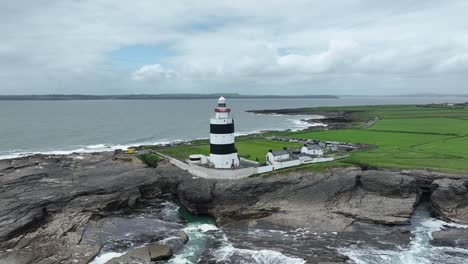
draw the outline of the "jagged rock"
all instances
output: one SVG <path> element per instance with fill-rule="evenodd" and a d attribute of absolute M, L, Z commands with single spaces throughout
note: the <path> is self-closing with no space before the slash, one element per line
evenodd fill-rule
<path fill-rule="evenodd" d="M 123 255 L 119 257 L 114 258 L 105 263 L 108 264 L 130 264 L 128 263 L 142 264 L 153 263 L 151 262 L 170 258 L 172 255 L 172 251 L 170 246 L 164 245 L 154 244 L 156 245 L 151 245 L 131 250 Z"/>
<path fill-rule="evenodd" d="M 468 179 L 453 180 L 455 179 L 440 179 L 433 182 L 434 190 L 431 196 L 431 200 L 434 213 L 440 218 L 462 223 L 468 224 Z"/>
<path fill-rule="evenodd" d="M 172 255 L 172 250 L 170 246 L 166 245 L 165 245 L 155 244 L 157 245 L 152 245 L 148 246 L 150 257 L 152 261 L 156 261 L 170 258 Z"/>
<path fill-rule="evenodd" d="M 182 231 L 180 231 L 177 235 L 178 238 L 180 238 L 181 242 L 185 244 L 186 243 L 189 241 L 189 238 L 186 232 Z"/>
<path fill-rule="evenodd" d="M 140 189 L 144 189 L 164 177 L 178 179 L 178 174 L 185 175 L 181 171 L 167 164 L 158 168 L 158 172 L 140 163 L 127 163 L 112 161 L 112 153 L 99 153 L 97 154 L 76 154 L 60 156 L 39 155 L 11 160 L 0 161 L 0 197 L 0 263 L 86 263 L 100 252 L 101 247 L 99 243 L 87 244 L 82 239 L 83 234 L 92 216 L 105 216 L 115 209 L 134 207 L 141 196 Z M 165 176 L 157 176 L 160 171 Z"/>
<path fill-rule="evenodd" d="M 440 231 L 436 231 L 432 233 L 433 240 L 430 243 L 436 246 L 449 247 L 457 247 L 461 248 L 468 249 L 468 229 L 460 228 L 446 228 Z"/>
<path fill-rule="evenodd" d="M 333 201 L 329 207 L 331 211 L 349 217 L 360 220 L 384 224 L 409 224 L 410 218 L 414 208 L 419 200 L 421 192 L 414 179 L 408 176 L 394 172 L 370 170 L 368 171 L 363 171 L 358 179 L 358 183 L 352 191 L 344 192 L 334 198 Z"/>
<path fill-rule="evenodd" d="M 150 253 L 147 247 L 141 247 L 143 248 L 139 248 L 131 250 L 123 255 L 119 257 L 114 258 L 106 262 L 106 264 L 130 264 L 128 263 L 137 264 L 147 264 L 151 263 L 151 258 Z"/>
<path fill-rule="evenodd" d="M 367 191 L 376 192 L 385 196 L 408 197 L 415 193 L 419 193 L 420 190 L 414 178 L 396 172 L 386 171 L 367 170 L 362 172 L 360 179 L 363 189 Z"/>
<path fill-rule="evenodd" d="M 330 261 L 346 261 L 345 257 L 338 254 L 330 245 L 353 243 L 357 240 L 382 241 L 382 247 L 408 244 L 410 234 L 397 228 L 386 227 L 375 223 L 393 225 L 407 223 L 421 194 L 418 181 L 409 173 L 366 171 L 356 168 L 338 168 L 323 172 L 297 172 L 286 175 L 273 175 L 269 177 L 257 177 L 233 181 L 196 178 L 184 171 L 162 161 L 156 169 L 148 168 L 140 163 L 113 161 L 110 153 L 59 156 L 34 156 L 0 163 L 0 259 L 0 263 L 85 263 L 99 253 L 101 241 L 108 237 L 107 226 L 117 223 L 124 225 L 125 221 L 113 220 L 110 211 L 136 206 L 140 198 L 152 198 L 174 195 L 191 213 L 213 215 L 222 229 L 228 233 L 231 241 L 245 248 L 261 249 L 278 248 L 285 253 L 303 258 L 312 263 Z M 463 221 L 468 215 L 466 209 L 467 193 L 465 179 L 453 180 L 448 179 L 435 181 L 435 189 L 432 200 L 436 212 L 447 218 Z M 160 236 L 151 233 L 149 238 L 135 231 L 136 241 L 140 238 L 150 243 L 155 243 L 164 237 L 167 244 L 176 252 L 182 248 L 187 239 L 182 233 L 178 235 L 182 225 L 176 224 L 172 231 Z M 292 233 L 293 240 L 260 237 L 251 237 L 250 231 L 273 230 L 284 232 L 292 230 L 304 230 L 303 237 L 296 237 Z M 133 263 L 151 261 L 151 254 L 127 255 Z M 424 187 L 427 192 L 428 178 L 424 178 Z M 120 243 L 126 248 L 130 243 Z M 102 237 L 97 233 L 102 230 Z M 87 232 L 94 232 L 89 237 Z"/>
<path fill-rule="evenodd" d="M 180 200 L 189 211 L 196 214 L 208 214 L 213 200 L 212 192 L 216 182 L 215 180 L 195 179 L 189 179 L 180 183 L 177 187 L 177 194 Z"/>
<path fill-rule="evenodd" d="M 11 160 L 0 160 L 0 171 L 7 169 L 11 167 Z"/>
<path fill-rule="evenodd" d="M 192 212 L 198 214 L 210 214 L 215 216 L 220 224 L 228 224 L 235 221 L 258 219 L 262 222 L 266 222 L 294 227 L 309 227 L 315 230 L 342 231 L 348 229 L 355 220 L 363 220 L 377 223 L 392 224 L 408 224 L 414 207 L 419 199 L 420 191 L 414 180 L 410 177 L 396 173 L 375 171 L 363 171 L 355 168 L 346 169 L 336 169 L 323 173 L 299 173 L 286 176 L 275 176 L 264 178 L 251 178 L 240 181 L 215 180 L 193 180 L 185 181 L 178 186 L 178 194 L 181 201 Z"/>

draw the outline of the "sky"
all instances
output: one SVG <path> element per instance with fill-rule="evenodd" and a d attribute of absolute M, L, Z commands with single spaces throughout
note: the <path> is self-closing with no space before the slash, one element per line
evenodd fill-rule
<path fill-rule="evenodd" d="M 429 93 L 468 94 L 468 0 L 398 0 L 386 1 L 364 0 L 332 0 L 322 1 L 308 0 L 230 0 L 173 0 L 169 1 L 149 0 L 0 0 L 0 94 L 117 94 L 204 93 L 285 94 L 384 95 Z"/>

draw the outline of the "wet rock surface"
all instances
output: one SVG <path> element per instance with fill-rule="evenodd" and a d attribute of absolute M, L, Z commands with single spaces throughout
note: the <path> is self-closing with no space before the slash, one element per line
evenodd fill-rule
<path fill-rule="evenodd" d="M 431 198 L 435 212 L 445 219 L 466 222 L 467 178 L 413 171 L 396 171 L 362 170 L 358 168 L 342 168 L 321 172 L 304 172 L 236 180 L 210 180 L 195 177 L 164 161 L 155 170 L 135 161 L 114 160 L 111 153 L 75 154 L 64 156 L 34 156 L 20 159 L 0 161 L 0 263 L 88 263 L 101 251 L 123 252 L 146 243 L 154 244 L 163 241 L 175 254 L 184 247 L 188 237 L 183 233 L 184 223 L 175 212 L 174 205 L 165 204 L 167 199 L 178 199 L 192 214 L 209 215 L 216 219 L 223 232 L 218 239 L 210 240 L 200 263 L 210 263 L 220 256 L 213 253 L 222 246 L 223 239 L 227 239 L 236 250 L 230 251 L 223 263 L 239 263 L 244 258 L 253 258 L 252 252 L 259 251 L 274 255 L 270 250 L 311 263 L 348 261 L 347 257 L 339 254 L 337 248 L 363 244 L 385 249 L 407 246 L 412 234 L 405 228 L 416 205 L 424 192 L 433 192 Z M 436 234 L 438 241 L 451 240 L 452 232 Z"/>
<path fill-rule="evenodd" d="M 100 153 L 98 154 L 75 154 L 63 156 L 45 156 L 39 155 L 18 159 L 1 161 L 0 180 L 0 263 L 87 263 L 97 255 L 105 244 L 99 235 L 106 232 L 106 223 L 124 226 L 129 223 L 136 225 L 132 220 L 125 221 L 116 217 L 112 217 L 113 212 L 125 208 L 133 208 L 139 200 L 146 197 L 145 187 L 155 182 L 160 172 L 168 176 L 172 173 L 180 173 L 169 166 L 162 166 L 158 170 L 150 169 L 138 162 L 114 162 L 112 153 Z M 171 227 L 164 223 L 163 230 L 171 230 L 175 233 L 179 232 L 184 225 L 175 223 Z M 166 234 L 161 233 L 151 239 L 158 239 L 173 233 Z M 148 240 L 142 237 L 137 234 L 134 239 Z M 90 239 L 92 233 L 96 240 Z M 104 228 L 94 228 L 100 225 Z"/>
<path fill-rule="evenodd" d="M 461 248 L 468 249 L 468 229 L 464 228 L 459 228 L 449 227 L 439 231 L 433 232 L 432 235 L 433 239 L 432 244 L 436 246 L 449 247 L 457 247 Z"/>
<path fill-rule="evenodd" d="M 441 218 L 450 220 L 461 223 L 468 224 L 468 179 L 440 179 L 433 182 L 434 190 L 431 196 L 432 205 L 435 214 Z"/>
<path fill-rule="evenodd" d="M 178 185 L 177 192 L 182 203 L 193 213 L 214 215 L 220 223 L 229 223 L 233 220 L 256 219 L 273 224 L 287 226 L 294 228 L 305 227 L 328 231 L 344 231 L 352 227 L 352 223 L 357 220 L 363 220 L 376 223 L 395 224 L 403 224 L 408 223 L 412 211 L 419 198 L 420 191 L 412 178 L 393 172 L 367 171 L 363 172 L 356 168 L 340 168 L 321 173 L 295 174 L 284 176 L 261 178 L 252 178 L 239 181 L 224 181 L 206 180 L 201 183 L 197 180 L 191 180 L 185 181 Z M 384 180 L 378 179 L 385 176 Z"/>
<path fill-rule="evenodd" d="M 128 264 L 126 263 L 145 264 L 154 263 L 154 261 L 162 260 L 170 258 L 172 255 L 172 250 L 170 246 L 164 245 L 155 244 L 153 245 L 145 246 L 131 250 L 123 255 L 119 257 L 114 258 L 105 263 L 108 264 Z"/>

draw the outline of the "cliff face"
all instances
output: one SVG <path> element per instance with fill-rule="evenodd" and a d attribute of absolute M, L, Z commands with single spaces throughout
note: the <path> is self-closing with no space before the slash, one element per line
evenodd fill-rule
<path fill-rule="evenodd" d="M 441 179 L 433 182 L 434 190 L 431 197 L 433 212 L 441 218 L 465 224 L 468 224 L 468 179 Z"/>
<path fill-rule="evenodd" d="M 353 221 L 360 220 L 377 223 L 392 224 L 407 224 L 413 209 L 417 202 L 421 193 L 413 178 L 396 173 L 375 171 L 364 171 L 354 168 L 349 169 L 335 169 L 325 173 L 296 174 L 285 176 L 277 176 L 265 178 L 252 178 L 239 181 L 202 181 L 195 179 L 184 181 L 177 186 L 177 194 L 183 204 L 191 211 L 198 214 L 210 214 L 216 217 L 220 223 L 228 223 L 233 220 L 250 219 L 261 219 L 268 222 L 293 227 L 304 227 L 316 230 L 341 231 L 348 229 Z"/>
<path fill-rule="evenodd" d="M 408 244 L 410 235 L 408 231 L 395 225 L 408 224 L 411 215 L 423 192 L 432 192 L 432 202 L 435 213 L 447 219 L 467 223 L 467 180 L 461 176 L 456 179 L 449 175 L 434 175 L 422 172 L 363 171 L 357 168 L 337 169 L 319 173 L 306 172 L 230 181 L 197 178 L 163 161 L 156 169 L 149 168 L 136 161 L 131 162 L 115 161 L 111 153 L 58 156 L 35 156 L 27 158 L 0 161 L 0 263 L 86 263 L 100 251 L 102 245 L 83 238 L 84 230 L 97 230 L 95 219 L 106 219 L 111 212 L 121 208 L 131 208 L 144 198 L 156 198 L 169 195 L 179 200 L 191 213 L 213 215 L 234 244 L 244 248 L 273 248 L 291 255 L 302 257 L 311 263 L 322 261 L 345 261 L 346 257 L 337 255 L 335 248 L 351 244 L 358 240 L 377 244 L 382 248 Z M 258 230 L 280 230 L 290 236 L 269 236 L 251 235 Z M 175 234 L 181 225 L 167 225 L 174 230 L 167 235 Z M 305 231 L 299 239 L 297 230 Z"/>
<path fill-rule="evenodd" d="M 151 191 L 139 190 L 144 186 L 152 183 L 157 177 L 155 171 L 138 162 L 115 162 L 112 158 L 112 153 L 91 154 L 62 156 L 40 156 L 11 160 L 4 160 L 0 162 L 0 263 L 77 263 L 86 263 L 93 258 L 101 250 L 101 244 L 83 243 L 82 238 L 84 232 L 92 218 L 104 217 L 110 212 L 122 208 L 133 207 L 139 199 L 146 195 L 151 195 Z"/>

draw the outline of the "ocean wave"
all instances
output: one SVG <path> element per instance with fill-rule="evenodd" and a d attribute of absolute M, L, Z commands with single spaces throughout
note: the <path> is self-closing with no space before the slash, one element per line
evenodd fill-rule
<path fill-rule="evenodd" d="M 25 157 L 38 154 L 49 155 L 66 155 L 74 153 L 89 153 L 109 151 L 113 151 L 117 149 L 121 149 L 125 150 L 130 147 L 144 145 L 161 145 L 185 142 L 193 140 L 201 140 L 208 139 L 208 137 L 202 137 L 198 138 L 176 139 L 161 139 L 152 141 L 145 137 L 143 141 L 136 140 L 125 144 L 108 144 L 102 143 L 76 147 L 71 149 L 43 150 L 36 151 L 34 150 L 25 150 L 17 149 L 8 151 L 0 152 L 0 160 Z M 299 131 L 309 127 L 320 126 L 327 126 L 321 123 L 309 123 L 302 120 L 308 119 L 317 119 L 324 118 L 321 116 L 304 116 L 295 116 L 296 118 L 287 119 L 288 122 L 285 127 L 273 127 L 256 130 L 235 132 L 235 136 L 243 136 L 261 133 L 267 131 L 285 131 L 283 130 Z"/>
<path fill-rule="evenodd" d="M 92 262 L 91 260 L 90 264 L 104 264 L 106 263 L 110 260 L 114 258 L 122 256 L 125 253 L 110 252 L 97 256 Z"/>
<path fill-rule="evenodd" d="M 282 264 L 286 263 L 291 264 L 304 264 L 305 260 L 298 258 L 290 257 L 285 255 L 280 252 L 271 250 L 255 250 L 235 248 L 232 244 L 228 244 L 217 250 L 214 254 L 216 257 L 217 261 L 225 261 L 229 263 L 231 258 L 236 259 L 240 258 L 244 260 L 242 263 L 263 264 Z"/>
<path fill-rule="evenodd" d="M 412 225 L 412 232 L 414 236 L 408 248 L 401 248 L 398 250 L 386 250 L 371 248 L 357 248 L 356 246 L 348 248 L 342 248 L 338 249 L 339 253 L 347 256 L 358 264 L 395 264 L 418 263 L 424 264 L 441 263 L 466 263 L 465 257 L 468 253 L 467 249 L 451 247 L 439 247 L 431 245 L 432 236 L 432 232 L 439 231 L 445 227 L 468 228 L 468 225 L 464 225 L 455 223 L 448 222 L 430 217 L 425 219 L 415 219 Z M 424 218 L 418 215 L 417 218 Z M 419 211 L 414 214 L 420 214 Z"/>
<path fill-rule="evenodd" d="M 144 142 L 137 144 L 128 144 L 124 145 L 118 144 L 114 145 L 108 144 L 97 144 L 89 145 L 68 150 L 58 150 L 36 151 L 12 151 L 5 153 L 0 153 L 0 160 L 7 159 L 11 159 L 25 157 L 38 154 L 49 155 L 68 155 L 74 153 L 91 153 L 109 151 L 113 151 L 119 149 L 126 150 L 131 147 L 141 145 L 161 145 L 174 143 L 183 141 L 181 140 L 174 140 L 172 141 L 164 141 L 148 142 Z"/>

